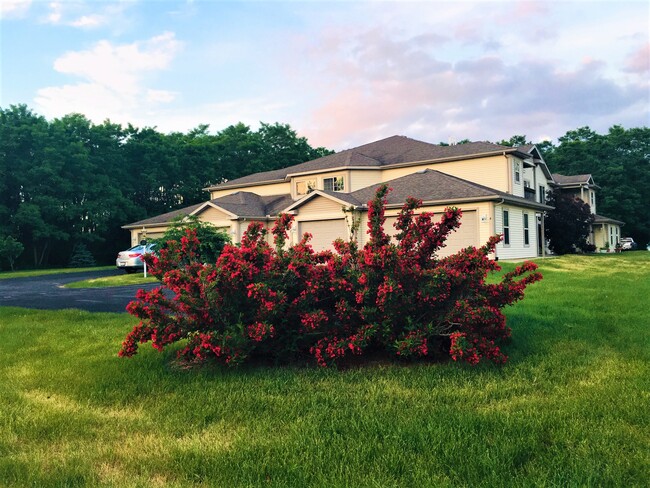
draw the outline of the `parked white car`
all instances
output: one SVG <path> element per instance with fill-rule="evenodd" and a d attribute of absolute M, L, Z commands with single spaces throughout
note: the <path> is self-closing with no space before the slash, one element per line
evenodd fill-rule
<path fill-rule="evenodd" d="M 155 244 L 147 244 L 146 246 L 142 245 L 137 245 L 125 251 L 119 252 L 116 259 L 116 267 L 123 270 L 127 273 L 133 273 L 137 271 L 143 270 L 144 266 L 142 259 L 143 254 L 153 253 L 156 246 Z"/>
<path fill-rule="evenodd" d="M 621 238 L 620 243 L 622 250 L 635 250 L 637 247 L 637 243 L 635 243 L 633 239 L 629 237 L 624 237 L 626 238 Z"/>

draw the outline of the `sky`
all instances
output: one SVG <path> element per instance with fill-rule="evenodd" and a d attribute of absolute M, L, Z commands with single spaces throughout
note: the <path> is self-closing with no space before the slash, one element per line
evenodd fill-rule
<path fill-rule="evenodd" d="M 289 124 L 313 146 L 341 150 L 397 134 L 433 143 L 470 139 L 496 142 L 520 134 L 535 142 L 555 139 L 583 125 L 603 134 L 614 124 L 628 128 L 650 126 L 650 1 L 369 1 L 69 0 L 0 0 L 0 108 L 21 103 L 50 120 L 78 111 L 97 124 L 105 120 L 142 127 L 155 127 L 162 132 L 187 132 L 201 124 L 209 124 L 211 134 L 242 121 L 256 131 L 260 122 Z"/>

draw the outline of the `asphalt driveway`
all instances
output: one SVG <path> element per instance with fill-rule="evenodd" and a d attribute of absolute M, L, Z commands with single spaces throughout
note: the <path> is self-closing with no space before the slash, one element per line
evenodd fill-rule
<path fill-rule="evenodd" d="M 124 273 L 116 269 L 109 270 L 60 274 L 23 278 L 10 278 L 0 280 L 0 306 L 11 306 L 40 309 L 61 309 L 74 308 L 94 312 L 124 312 L 128 303 L 133 300 L 138 289 L 151 289 L 156 287 L 157 283 L 148 284 L 105 288 L 71 289 L 61 287 L 66 283 L 100 277 L 118 275 Z"/>

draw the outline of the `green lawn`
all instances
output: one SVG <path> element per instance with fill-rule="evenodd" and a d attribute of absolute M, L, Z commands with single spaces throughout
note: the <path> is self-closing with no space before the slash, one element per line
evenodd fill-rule
<path fill-rule="evenodd" d="M 116 266 L 103 266 L 102 267 L 72 268 L 39 269 L 35 270 L 17 271 L 6 271 L 4 272 L 0 271 L 0 279 L 18 278 L 65 273 L 72 273 L 88 271 L 97 271 L 101 270 L 114 269 Z"/>
<path fill-rule="evenodd" d="M 0 481 L 0 486 L 224 486 L 350 487 L 489 486 L 646 486 L 650 473 L 650 252 L 603 256 L 573 256 L 540 261 L 545 280 L 529 287 L 527 299 L 506 311 L 514 338 L 507 349 L 511 360 L 505 367 L 468 367 L 455 364 L 377 365 L 340 371 L 311 368 L 180 369 L 173 364 L 173 351 L 160 354 L 145 346 L 135 358 L 121 360 L 115 356 L 123 338 L 136 322 L 127 314 L 94 314 L 77 311 L 50 312 L 0 307 Z"/>
<path fill-rule="evenodd" d="M 86 280 L 69 283 L 63 286 L 67 288 L 99 288 L 132 285 L 139 285 L 147 283 L 156 283 L 158 280 L 150 275 L 145 278 L 143 277 L 143 273 L 135 273 L 133 274 L 126 274 L 114 276 L 104 277 Z"/>

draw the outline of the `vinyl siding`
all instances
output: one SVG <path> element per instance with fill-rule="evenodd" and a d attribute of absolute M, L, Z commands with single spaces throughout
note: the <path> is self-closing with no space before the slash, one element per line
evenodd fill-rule
<path fill-rule="evenodd" d="M 497 245 L 496 252 L 496 256 L 500 259 L 512 259 L 537 257 L 538 253 L 537 242 L 537 221 L 535 211 L 514 206 L 502 205 L 495 205 L 494 221 L 495 223 L 495 234 L 503 234 L 503 209 L 508 210 L 509 214 L 509 226 L 510 244 L 506 245 L 502 242 Z M 523 214 L 528 214 L 529 228 L 529 245 L 524 245 L 524 233 Z"/>
<path fill-rule="evenodd" d="M 351 192 L 371 186 L 379 186 L 382 182 L 382 174 L 381 170 L 374 169 L 372 170 L 354 170 L 350 171 L 350 188 L 349 192 Z"/>
<path fill-rule="evenodd" d="M 479 159 L 472 159 L 449 162 L 424 164 L 419 166 L 413 166 L 401 168 L 388 169 L 382 170 L 382 180 L 386 181 L 401 177 L 422 170 L 429 168 L 435 170 L 489 187 L 504 192 L 510 192 L 509 188 L 510 176 L 507 158 L 503 156 L 495 156 Z"/>
<path fill-rule="evenodd" d="M 536 192 L 536 201 L 539 203 L 546 200 L 540 200 L 540 187 L 544 187 L 544 198 L 549 189 L 549 185 L 545 175 L 541 168 L 538 165 L 535 169 L 535 176 L 536 184 L 535 188 Z"/>
<path fill-rule="evenodd" d="M 211 199 L 222 197 L 228 195 L 241 191 L 253 193 L 262 196 L 266 196 L 288 194 L 291 192 L 291 185 L 288 181 L 287 182 L 279 183 L 263 185 L 253 185 L 242 188 L 235 188 L 210 191 Z"/>
<path fill-rule="evenodd" d="M 320 216 L 325 215 L 339 218 L 343 216 L 343 204 L 321 196 L 317 196 L 300 206 L 297 210 L 301 220 L 314 220 L 308 216 L 316 215 Z"/>
<path fill-rule="evenodd" d="M 220 210 L 210 206 L 207 206 L 205 209 L 197 214 L 201 221 L 208 222 L 218 227 L 230 227 L 231 223 L 231 217 L 227 214 Z"/>
<path fill-rule="evenodd" d="M 525 193 L 524 188 L 524 169 L 523 162 L 521 159 L 513 157 L 509 157 L 510 176 L 509 176 L 511 188 L 508 192 L 512 194 L 523 198 Z M 516 170 L 515 169 L 518 164 L 520 177 L 518 183 L 516 180 L 516 175 L 515 177 Z"/>

